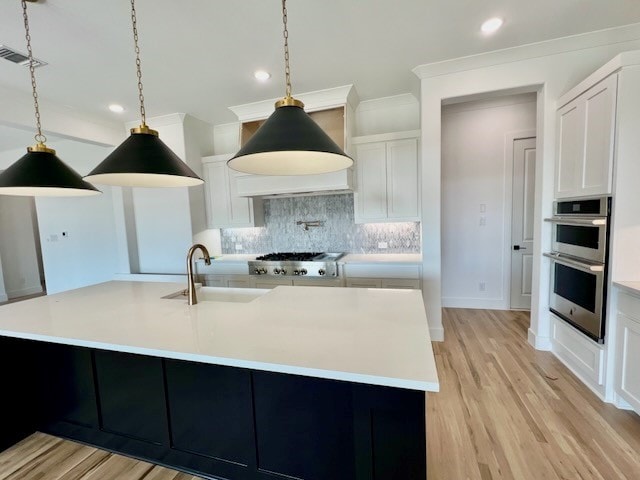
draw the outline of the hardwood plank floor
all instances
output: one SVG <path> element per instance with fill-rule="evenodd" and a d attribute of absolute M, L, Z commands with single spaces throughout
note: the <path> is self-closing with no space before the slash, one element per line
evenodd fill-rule
<path fill-rule="evenodd" d="M 0 454 L 0 479 L 5 480 L 199 480 L 197 477 L 127 457 L 111 453 L 81 444 L 40 433 L 36 433 Z"/>
<path fill-rule="evenodd" d="M 443 319 L 447 341 L 433 344 L 442 390 L 429 396 L 427 403 L 427 450 L 429 480 L 536 480 L 541 479 L 640 480 L 640 417 L 602 402 L 563 366 L 551 353 L 535 351 L 527 342 L 528 314 L 523 312 L 445 309 Z M 9 450 L 0 453 L 0 480 L 198 480 L 196 477 L 37 432 Z"/>
<path fill-rule="evenodd" d="M 527 343 L 528 313 L 502 311 L 445 309 L 443 315 L 446 342 L 434 344 L 441 389 L 439 393 L 429 395 L 427 403 L 427 452 L 429 480 L 478 480 L 501 479 L 530 480 L 537 479 L 640 480 L 640 417 L 634 413 L 623 411 L 601 401 L 549 352 L 538 352 Z"/>

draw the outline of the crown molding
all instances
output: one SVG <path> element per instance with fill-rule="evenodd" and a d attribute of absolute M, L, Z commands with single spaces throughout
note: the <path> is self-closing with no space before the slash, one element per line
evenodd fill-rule
<path fill-rule="evenodd" d="M 337 107 L 347 105 L 354 109 L 358 106 L 359 100 L 357 93 L 353 85 L 346 85 L 338 87 L 304 93 L 295 95 L 295 98 L 301 101 L 305 104 L 305 111 L 309 112 Z M 275 98 L 267 100 L 229 107 L 229 108 L 238 118 L 239 122 L 244 122 L 264 119 L 270 116 L 274 109 L 274 104 L 281 98 Z"/>
<path fill-rule="evenodd" d="M 640 22 L 629 25 L 607 29 L 529 44 L 467 56 L 417 66 L 412 71 L 418 78 L 423 79 L 470 70 L 558 54 L 636 40 L 640 40 Z"/>

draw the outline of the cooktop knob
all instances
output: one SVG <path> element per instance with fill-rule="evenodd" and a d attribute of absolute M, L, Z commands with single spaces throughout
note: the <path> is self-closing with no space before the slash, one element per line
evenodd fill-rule
<path fill-rule="evenodd" d="M 261 274 L 267 274 L 268 272 L 266 268 L 261 268 L 260 271 Z"/>
<path fill-rule="evenodd" d="M 324 276 L 326 273 L 325 269 L 320 269 L 319 268 L 318 273 L 320 276 Z"/>
<path fill-rule="evenodd" d="M 294 275 L 300 275 L 300 271 L 296 269 L 296 270 L 293 271 Z"/>
<path fill-rule="evenodd" d="M 259 268 L 255 268 L 254 272 L 259 275 L 261 274 L 261 270 Z"/>
<path fill-rule="evenodd" d="M 282 268 L 284 269 L 281 269 L 280 274 L 282 275 L 286 275 L 287 272 L 286 269 Z"/>
<path fill-rule="evenodd" d="M 276 274 L 280 274 L 281 271 L 280 268 L 274 268 L 273 273 Z"/>
<path fill-rule="evenodd" d="M 304 268 L 300 270 L 300 275 L 306 275 L 308 273 L 306 269 L 304 269 Z"/>

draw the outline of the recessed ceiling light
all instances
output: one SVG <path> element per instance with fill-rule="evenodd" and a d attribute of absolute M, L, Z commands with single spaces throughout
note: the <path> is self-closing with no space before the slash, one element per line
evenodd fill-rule
<path fill-rule="evenodd" d="M 123 113 L 125 109 L 124 108 L 123 106 L 116 104 L 112 104 L 108 106 L 109 110 L 115 113 Z"/>
<path fill-rule="evenodd" d="M 263 82 L 271 78 L 271 74 L 270 73 L 263 70 L 259 70 L 254 73 L 254 77 L 258 80 Z"/>
<path fill-rule="evenodd" d="M 486 34 L 490 34 L 494 33 L 502 26 L 504 22 L 501 18 L 496 17 L 488 20 L 483 23 L 481 27 L 481 31 Z"/>

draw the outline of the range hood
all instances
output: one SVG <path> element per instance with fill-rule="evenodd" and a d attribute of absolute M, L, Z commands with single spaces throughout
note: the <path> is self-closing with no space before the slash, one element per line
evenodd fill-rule
<path fill-rule="evenodd" d="M 314 175 L 288 176 L 269 176 L 245 174 L 235 174 L 236 195 L 243 197 L 299 195 L 333 194 L 338 193 L 349 193 L 353 191 L 353 173 L 351 168 L 340 171 Z"/>

